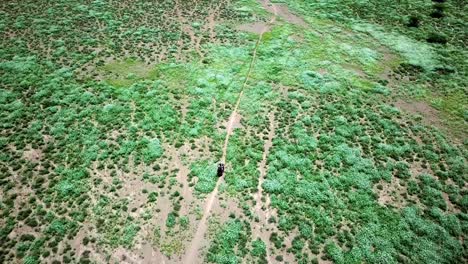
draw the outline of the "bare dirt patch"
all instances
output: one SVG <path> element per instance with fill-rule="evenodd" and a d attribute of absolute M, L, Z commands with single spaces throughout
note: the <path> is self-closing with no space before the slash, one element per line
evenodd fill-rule
<path fill-rule="evenodd" d="M 195 139 L 193 143 L 185 143 L 177 150 L 179 162 L 182 164 L 190 164 L 202 158 L 209 158 L 214 155 L 210 152 L 210 148 L 213 144 L 213 140 L 206 136 L 204 136 L 199 138 Z M 174 157 L 172 153 L 171 156 Z M 179 168 L 178 166 L 174 168 Z M 196 146 L 193 148 L 191 147 Z"/>
<path fill-rule="evenodd" d="M 121 189 L 118 189 L 117 194 L 121 197 L 126 197 L 130 199 L 130 202 L 128 206 L 129 210 L 134 208 L 139 209 L 147 202 L 147 195 L 141 191 L 145 189 L 149 191 L 156 189 L 155 185 L 144 181 L 136 175 L 126 175 L 120 178 L 124 180 Z M 134 213 L 136 214 L 139 212 L 137 211 Z"/>
<path fill-rule="evenodd" d="M 288 22 L 294 24 L 305 27 L 307 26 L 307 23 L 300 17 L 290 12 L 287 6 L 278 4 L 277 6 L 278 14 L 279 16 Z"/>
<path fill-rule="evenodd" d="M 244 213 L 238 204 L 238 200 L 236 198 L 227 196 L 225 193 L 221 193 L 213 203 L 209 218 L 208 219 L 208 228 L 205 232 L 204 236 L 204 240 L 202 240 L 198 246 L 199 250 L 199 254 L 196 259 L 196 261 L 194 260 L 190 263 L 203 263 L 203 260 L 206 255 L 213 233 L 211 229 L 213 228 L 213 222 L 225 223 L 229 218 L 232 213 L 238 217 Z"/>
<path fill-rule="evenodd" d="M 288 6 L 284 4 L 272 4 L 270 1 L 266 0 L 259 0 L 264 9 L 271 13 L 280 17 L 289 23 L 304 27 L 307 27 L 308 25 L 302 18 L 290 12 Z"/>
<path fill-rule="evenodd" d="M 115 249 L 113 253 L 110 258 L 111 262 L 121 263 L 130 264 L 135 264 L 140 263 L 141 260 L 139 259 L 138 255 L 137 255 L 131 251 L 126 249 L 122 247 L 118 247 L 120 248 Z"/>
<path fill-rule="evenodd" d="M 203 245 L 204 237 L 205 234 L 208 229 L 208 225 L 207 222 L 214 203 L 216 199 L 221 181 L 219 180 L 216 185 L 214 190 L 208 197 L 205 204 L 202 218 L 199 223 L 197 229 L 189 247 L 184 258 L 183 263 L 201 263 L 201 257 L 199 253 L 200 245 Z"/>
<path fill-rule="evenodd" d="M 141 248 L 140 250 L 142 253 L 142 259 L 143 259 L 141 263 L 145 264 L 158 263 L 166 263 L 166 257 L 156 250 L 154 248 L 150 243 L 144 243 Z"/>
<path fill-rule="evenodd" d="M 321 68 L 316 71 L 321 75 L 324 76 L 328 74 L 328 70 L 324 68 Z"/>
<path fill-rule="evenodd" d="M 377 186 L 381 185 L 382 187 L 380 191 L 377 187 L 374 191 L 378 194 L 378 202 L 381 206 L 385 206 L 389 205 L 393 206 L 397 208 L 402 208 L 405 204 L 405 199 L 401 196 L 405 193 L 407 193 L 407 188 L 401 184 L 399 178 L 393 177 L 391 181 L 392 182 L 388 182 L 381 180 Z"/>
<path fill-rule="evenodd" d="M 398 61 L 398 57 L 394 54 L 393 55 L 392 51 L 385 47 L 381 47 L 379 50 L 383 55 L 381 62 L 384 67 L 382 71 L 379 75 L 380 78 L 384 80 L 388 81 L 388 86 L 392 87 L 395 86 L 395 81 L 398 80 L 405 81 L 399 75 L 395 74 L 394 69 L 395 66 L 397 61 Z"/>
<path fill-rule="evenodd" d="M 201 43 L 202 37 L 197 36 L 197 35 L 191 26 L 187 25 L 182 25 L 181 28 L 183 32 L 190 36 L 191 44 L 202 59 L 204 56 L 204 54 L 201 49 Z"/>
<path fill-rule="evenodd" d="M 322 257 L 326 254 L 322 252 L 318 255 L 317 254 L 318 263 L 321 264 L 332 264 L 333 262 L 331 261 L 322 259 Z"/>
<path fill-rule="evenodd" d="M 17 225 L 8 235 L 9 240 L 10 239 L 14 239 L 21 236 L 21 235 L 28 234 L 36 236 L 34 237 L 38 236 L 39 233 L 35 231 L 32 227 L 28 226 L 29 225 L 19 224 L 21 225 Z"/>
<path fill-rule="evenodd" d="M 341 65 L 345 70 L 353 72 L 355 74 L 360 77 L 366 77 L 367 75 L 363 70 L 363 69 L 356 65 L 348 63 L 346 63 Z"/>
<path fill-rule="evenodd" d="M 238 26 L 237 29 L 238 30 L 252 33 L 257 34 L 262 34 L 262 33 L 270 31 L 270 26 L 265 22 L 256 22 L 252 23 L 244 24 Z"/>
<path fill-rule="evenodd" d="M 95 226 L 89 222 L 85 222 L 81 227 L 79 231 L 73 239 L 68 241 L 69 243 L 75 253 L 75 256 L 79 258 L 82 255 L 86 252 L 89 252 L 90 259 L 92 259 L 98 263 L 103 263 L 106 259 L 106 250 L 102 247 L 94 243 L 88 243 L 86 246 L 83 242 L 85 237 L 89 238 L 94 237 L 97 235 Z"/>
<path fill-rule="evenodd" d="M 242 116 L 236 112 L 237 113 L 232 113 L 234 114 L 230 117 L 229 121 L 226 122 L 225 125 L 228 129 L 228 133 L 232 133 L 234 129 L 239 128 L 243 128 L 242 124 L 241 123 Z"/>
<path fill-rule="evenodd" d="M 447 209 L 449 212 L 456 213 L 460 213 L 461 211 L 450 201 L 449 196 L 447 193 L 443 192 L 442 191 L 442 196 L 447 205 Z"/>
<path fill-rule="evenodd" d="M 213 208 L 212 212 L 213 216 L 217 216 L 223 222 L 227 221 L 228 220 L 231 213 L 237 216 L 239 216 L 243 214 L 243 210 L 239 207 L 237 199 L 234 197 L 229 197 L 224 193 L 219 195 L 219 198 L 213 206 Z"/>
<path fill-rule="evenodd" d="M 443 122 L 438 111 L 429 105 L 425 102 L 421 101 L 414 101 L 410 102 L 399 99 L 393 104 L 398 108 L 402 110 L 411 114 L 416 114 L 421 116 L 424 123 L 428 125 L 434 125 L 438 127 L 443 127 Z"/>
<path fill-rule="evenodd" d="M 85 222 L 76 235 L 70 242 L 71 247 L 73 248 L 76 255 L 76 256 L 80 256 L 82 255 L 84 251 L 89 250 L 94 259 L 96 259 L 96 253 L 94 248 L 92 248 L 96 245 L 89 243 L 91 244 L 85 245 L 83 242 L 84 238 L 92 236 L 95 232 L 95 227 L 91 224 L 89 222 Z"/>
<path fill-rule="evenodd" d="M 280 85 L 279 88 L 280 93 L 283 97 L 287 98 L 289 89 L 287 86 Z"/>
<path fill-rule="evenodd" d="M 34 149 L 30 147 L 29 146 L 29 150 L 23 152 L 23 158 L 31 162 L 36 163 L 42 160 L 43 154 L 42 150 L 38 149 Z"/>
<path fill-rule="evenodd" d="M 427 174 L 434 175 L 434 173 L 430 167 L 431 166 L 427 166 L 425 169 L 420 162 L 412 162 L 409 169 L 411 174 L 413 178 L 421 174 Z"/>

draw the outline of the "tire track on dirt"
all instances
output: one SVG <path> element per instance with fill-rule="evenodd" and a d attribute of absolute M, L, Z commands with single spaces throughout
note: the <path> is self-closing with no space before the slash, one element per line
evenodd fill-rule
<path fill-rule="evenodd" d="M 264 181 L 267 171 L 267 158 L 269 154 L 270 149 L 273 145 L 272 141 L 275 136 L 275 116 L 273 112 L 269 116 L 269 120 L 270 124 L 269 128 L 268 137 L 264 144 L 264 150 L 263 154 L 262 159 L 258 166 L 258 169 L 260 173 L 257 191 L 255 195 L 255 202 L 256 200 L 255 210 L 256 214 L 261 218 L 259 223 L 254 227 L 253 233 L 262 239 L 265 243 L 269 243 L 269 233 L 262 229 L 262 223 L 264 228 L 266 228 L 269 215 L 269 211 L 262 211 L 263 204 L 267 208 L 269 204 L 269 197 L 266 198 L 266 202 L 262 202 L 263 194 L 263 189 L 262 185 Z M 272 263 L 271 262 L 270 258 L 271 254 L 268 244 L 266 244 L 266 258 L 268 263 Z"/>
<path fill-rule="evenodd" d="M 183 263 L 199 263 L 198 254 L 199 250 L 201 247 L 204 236 L 208 228 L 207 221 L 214 202 L 219 190 L 219 186 L 225 175 L 219 178 L 213 191 L 209 196 L 205 205 L 203 215 L 198 225 L 197 230 L 192 240 L 189 248 L 183 260 Z M 258 48 L 265 32 L 269 29 L 266 26 L 262 31 L 258 38 L 254 48 L 252 57 L 246 77 L 241 87 L 233 112 L 231 113 L 227 128 L 227 134 L 224 143 L 221 161 L 224 165 L 226 163 L 227 149 L 230 137 L 233 131 L 233 126 L 244 91 L 251 74 L 257 55 Z M 273 24 L 276 20 L 277 11 L 275 6 L 268 0 L 263 0 L 261 2 L 262 6 L 268 5 L 272 7 L 274 14 L 268 25 Z"/>

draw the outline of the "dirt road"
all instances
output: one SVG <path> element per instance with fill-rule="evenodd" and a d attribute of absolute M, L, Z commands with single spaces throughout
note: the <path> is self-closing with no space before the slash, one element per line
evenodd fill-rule
<path fill-rule="evenodd" d="M 186 254 L 183 259 L 183 263 L 200 263 L 203 261 L 197 256 L 204 239 L 204 235 L 208 229 L 208 225 L 207 221 L 210 215 L 211 210 L 218 193 L 219 186 L 223 178 L 224 177 L 220 177 L 217 182 L 216 186 L 212 193 L 208 197 L 204 209 L 203 216 L 198 225 L 197 230 L 192 240 L 189 248 L 187 249 Z M 262 39 L 264 33 L 268 30 L 269 26 L 275 22 L 277 13 L 276 6 L 272 4 L 269 0 L 260 1 L 263 6 L 268 6 L 273 11 L 274 15 L 267 25 L 264 28 L 258 38 L 254 48 L 252 57 L 247 74 L 240 90 L 235 107 L 232 113 L 231 113 L 227 128 L 226 127 L 227 133 L 223 148 L 223 152 L 221 162 L 225 164 L 226 162 L 227 150 L 230 137 L 233 131 L 233 125 L 235 121 L 240 103 L 246 86 L 251 74 L 257 55 L 257 51 Z"/>

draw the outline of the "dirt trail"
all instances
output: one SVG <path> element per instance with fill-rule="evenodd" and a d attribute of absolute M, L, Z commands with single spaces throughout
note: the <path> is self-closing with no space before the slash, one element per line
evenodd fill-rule
<path fill-rule="evenodd" d="M 199 263 L 203 262 L 198 257 L 198 253 L 208 227 L 207 220 L 210 214 L 213 204 L 218 193 L 219 186 L 224 176 L 219 178 L 213 192 L 210 194 L 204 207 L 204 211 L 203 216 L 198 225 L 197 230 L 194 236 L 183 260 L 183 263 Z M 227 133 L 223 148 L 223 154 L 221 160 L 221 162 L 225 164 L 229 139 L 233 131 L 233 126 L 238 115 L 238 110 L 243 93 L 251 74 L 256 58 L 258 48 L 264 34 L 268 29 L 270 27 L 265 27 L 262 31 L 258 38 L 254 48 L 252 57 L 246 77 L 243 83 L 234 109 L 230 116 L 227 128 L 226 127 Z M 277 11 L 275 6 L 268 0 L 263 0 L 261 4 L 270 6 L 273 10 L 274 15 L 269 22 L 269 25 L 273 24 L 276 20 Z"/>
<path fill-rule="evenodd" d="M 266 175 L 267 169 L 267 159 L 269 152 L 269 151 L 273 144 L 273 139 L 275 136 L 275 119 L 274 121 L 275 116 L 272 112 L 269 116 L 269 124 L 270 122 L 268 137 L 266 141 L 265 140 L 264 150 L 261 162 L 259 164 L 260 177 L 257 190 L 258 190 L 257 195 L 256 195 L 258 199 L 256 206 L 256 211 L 259 212 L 261 211 L 261 207 L 262 203 L 261 201 L 263 188 L 262 189 L 262 184 Z"/>
<path fill-rule="evenodd" d="M 276 9 L 276 5 L 272 4 L 269 0 L 260 1 L 263 6 L 269 6 L 273 11 L 274 15 L 267 25 L 265 25 L 260 34 L 253 51 L 253 54 L 246 77 L 241 88 L 235 107 L 230 117 L 227 128 L 227 133 L 224 144 L 223 149 L 223 153 L 221 161 L 223 163 L 225 163 L 227 154 L 227 148 L 229 140 L 233 130 L 233 125 L 236 119 L 237 113 L 243 93 L 251 74 L 256 58 L 259 45 L 265 32 L 269 30 L 270 25 L 272 25 L 276 20 L 277 11 Z"/>
<path fill-rule="evenodd" d="M 265 141 L 263 154 L 262 159 L 258 166 L 260 174 L 257 190 L 259 191 L 254 195 L 256 203 L 255 208 L 255 213 L 259 216 L 260 220 L 258 224 L 255 227 L 253 233 L 257 236 L 261 238 L 264 242 L 268 243 L 270 235 L 269 232 L 265 232 L 264 228 L 267 226 L 267 222 L 269 215 L 268 211 L 263 212 L 262 207 L 264 206 L 268 208 L 269 201 L 269 197 L 267 197 L 265 204 L 262 200 L 263 194 L 263 189 L 262 185 L 264 181 L 266 175 L 267 169 L 267 159 L 270 149 L 273 144 L 273 139 L 275 136 L 275 117 L 273 113 L 270 113 L 269 118 L 270 125 L 269 128 L 268 139 Z M 268 263 L 271 263 L 270 257 L 271 255 L 270 250 L 267 244 L 266 246 L 266 258 Z"/>
<path fill-rule="evenodd" d="M 186 17 L 195 17 L 194 11 L 195 13 L 196 8 L 194 8 L 190 11 L 188 15 L 186 15 L 182 14 L 182 8 L 180 8 L 181 3 L 180 5 L 179 1 L 175 1 L 174 10 L 181 27 L 182 32 L 186 33 L 190 38 L 190 41 L 193 46 L 193 47 L 203 61 L 204 55 L 201 49 L 201 43 L 202 37 L 197 37 L 197 35 L 193 29 L 192 25 Z M 183 41 L 179 43 L 179 51 L 181 52 Z"/>

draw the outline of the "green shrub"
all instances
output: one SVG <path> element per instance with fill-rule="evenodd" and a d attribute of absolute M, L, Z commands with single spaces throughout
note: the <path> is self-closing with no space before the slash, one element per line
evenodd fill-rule
<path fill-rule="evenodd" d="M 262 240 L 258 238 L 258 239 L 252 242 L 252 249 L 251 254 L 254 256 L 258 257 L 262 257 L 262 258 L 266 256 L 266 246 L 265 244 Z"/>
<path fill-rule="evenodd" d="M 408 20 L 407 26 L 410 27 L 419 27 L 420 23 L 420 18 L 417 16 L 410 16 Z"/>
<path fill-rule="evenodd" d="M 177 216 L 174 212 L 170 212 L 172 213 L 169 213 L 167 218 L 166 221 L 166 226 L 170 228 L 174 227 L 176 223 L 176 220 Z"/>
<path fill-rule="evenodd" d="M 148 196 L 148 202 L 152 203 L 157 201 L 158 194 L 155 192 L 151 192 Z"/>
<path fill-rule="evenodd" d="M 37 257 L 35 256 L 28 256 L 24 258 L 23 263 L 26 264 L 35 264 L 40 263 Z"/>
<path fill-rule="evenodd" d="M 427 38 L 427 42 L 431 43 L 440 44 L 446 44 L 447 42 L 447 38 L 444 34 L 435 32 L 430 32 Z"/>

